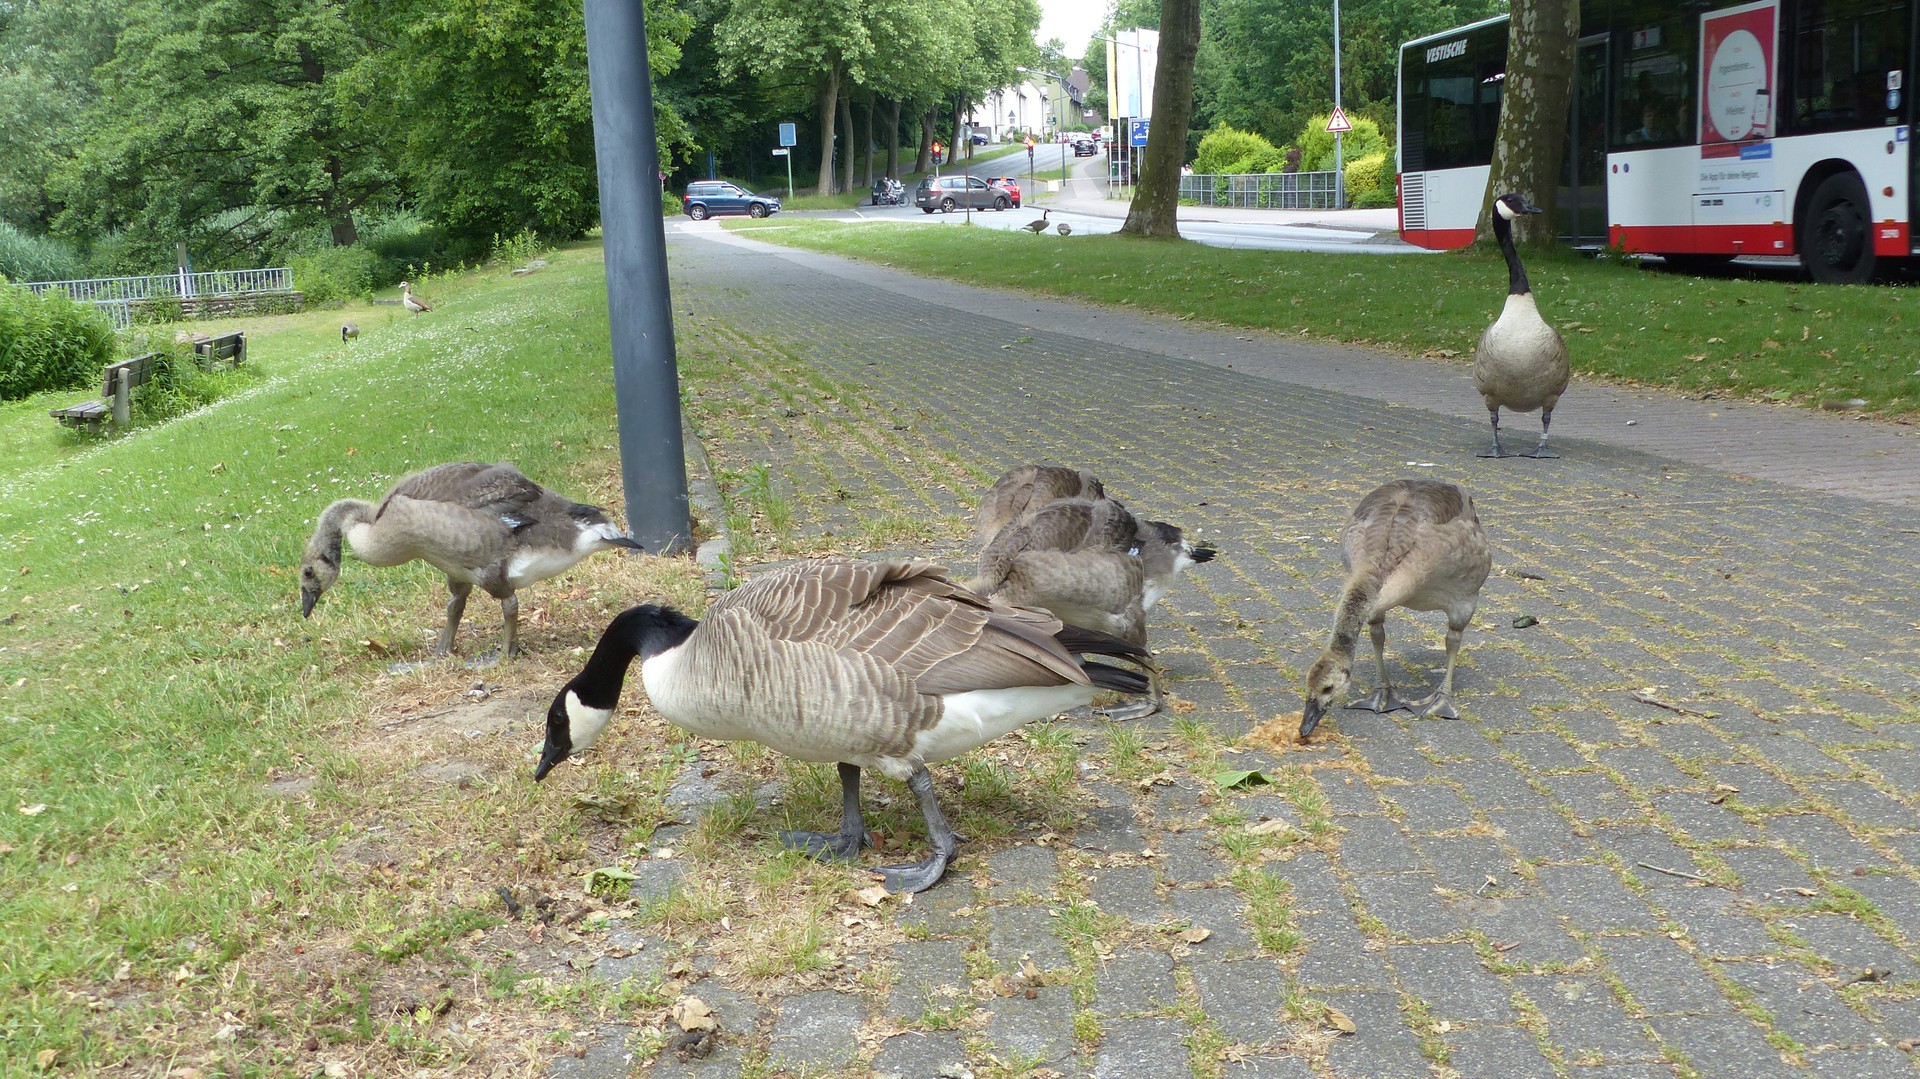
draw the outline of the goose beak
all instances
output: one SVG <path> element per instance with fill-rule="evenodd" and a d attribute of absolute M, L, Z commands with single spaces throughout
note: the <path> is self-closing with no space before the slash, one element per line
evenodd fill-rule
<path fill-rule="evenodd" d="M 556 766 L 570 756 L 573 745 L 571 720 L 566 701 L 571 689 L 563 689 L 550 707 L 547 715 L 546 734 L 542 754 L 534 774 L 534 781 L 539 782 Z"/>
<path fill-rule="evenodd" d="M 1301 742 L 1305 742 L 1326 713 L 1317 700 L 1309 699 L 1303 703 L 1302 720 L 1299 732 L 1299 738 Z"/>
<path fill-rule="evenodd" d="M 1523 199 L 1522 212 L 1529 214 L 1540 214 L 1544 212 L 1542 208 Z"/>
<path fill-rule="evenodd" d="M 543 749 L 543 753 L 534 773 L 534 778 L 536 782 L 542 781 L 552 768 L 569 757 L 569 750 L 561 744 L 556 744 L 550 736 Z"/>
<path fill-rule="evenodd" d="M 623 535 L 613 538 L 610 542 L 615 546 L 630 549 L 644 553 L 646 549 L 642 544 L 628 535 Z"/>
<path fill-rule="evenodd" d="M 1194 562 L 1199 563 L 1209 562 L 1217 556 L 1217 549 L 1207 546 L 1196 546 L 1191 549 L 1190 556 Z"/>
<path fill-rule="evenodd" d="M 302 588 L 300 602 L 302 618 L 309 618 L 320 596 L 320 591 Z"/>

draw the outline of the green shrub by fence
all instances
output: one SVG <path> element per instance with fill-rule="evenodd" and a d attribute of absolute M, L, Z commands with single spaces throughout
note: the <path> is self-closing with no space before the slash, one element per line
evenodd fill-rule
<path fill-rule="evenodd" d="M 110 321 L 91 306 L 79 304 L 58 293 L 39 297 L 22 287 L 0 282 L 0 399 L 13 400 L 46 390 L 97 385 L 103 367 L 114 360 L 116 338 Z"/>

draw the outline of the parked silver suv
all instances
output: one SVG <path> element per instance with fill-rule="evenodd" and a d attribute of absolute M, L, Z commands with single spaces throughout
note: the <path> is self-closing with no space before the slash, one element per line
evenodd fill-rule
<path fill-rule="evenodd" d="M 948 213 L 960 208 L 1007 210 L 1013 205 L 1009 192 L 988 184 L 983 178 L 969 175 L 950 175 L 939 177 L 924 177 L 916 190 L 915 203 L 924 213 L 931 214 L 937 210 Z"/>

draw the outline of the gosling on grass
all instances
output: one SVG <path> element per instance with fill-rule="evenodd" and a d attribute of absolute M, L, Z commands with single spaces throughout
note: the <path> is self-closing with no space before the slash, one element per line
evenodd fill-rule
<path fill-rule="evenodd" d="M 1381 713 L 1407 708 L 1420 715 L 1459 718 L 1451 696 L 1454 669 L 1463 634 L 1477 608 L 1479 594 L 1492 566 L 1490 548 L 1470 494 L 1449 482 L 1405 478 L 1387 483 L 1367 495 L 1354 510 L 1342 533 L 1342 561 L 1348 573 L 1337 608 L 1331 640 L 1308 672 L 1299 735 L 1304 742 L 1348 685 L 1360 626 L 1366 624 L 1376 653 L 1380 685 L 1372 695 L 1346 705 Z M 1384 619 L 1391 609 L 1445 611 L 1448 623 L 1445 674 L 1435 691 L 1417 701 L 1404 701 L 1393 692 L 1384 657 Z"/>
<path fill-rule="evenodd" d="M 934 851 L 921 862 L 875 868 L 889 892 L 920 892 L 939 880 L 958 851 L 958 840 L 941 811 L 927 766 L 965 753 L 1028 723 L 1089 702 L 1100 689 L 1138 694 L 1148 687 L 1140 674 L 1079 657 L 1100 655 L 1138 661 L 1144 650 L 1112 637 L 1067 626 L 1042 612 L 994 603 L 951 582 L 930 561 L 818 559 L 774 570 L 718 597 L 699 622 L 669 607 L 638 605 L 614 618 L 584 668 L 557 693 L 548 712 L 546 738 L 534 778 L 541 781 L 563 760 L 595 744 L 616 712 L 625 676 L 637 656 L 647 697 L 663 718 L 702 738 L 755 741 L 797 760 L 837 763 L 842 786 L 842 821 L 838 833 L 785 832 L 781 843 L 817 857 L 851 861 L 871 842 L 862 817 L 859 787 L 862 770 L 875 769 L 908 785 L 923 814 Z"/>
<path fill-rule="evenodd" d="M 643 549 L 638 542 L 612 522 L 601 508 L 576 502 L 540 486 L 510 465 L 461 462 L 440 465 L 406 477 L 392 487 L 378 505 L 355 499 L 339 500 L 323 510 L 300 565 L 301 613 L 306 618 L 340 574 L 343 540 L 360 560 L 375 566 L 392 566 L 423 559 L 446 574 L 449 597 L 435 655 L 450 655 L 470 591 L 477 585 L 501 602 L 504 635 L 498 652 L 475 660 L 477 665 L 517 654 L 518 590 L 566 571 L 589 555 L 612 548 Z"/>

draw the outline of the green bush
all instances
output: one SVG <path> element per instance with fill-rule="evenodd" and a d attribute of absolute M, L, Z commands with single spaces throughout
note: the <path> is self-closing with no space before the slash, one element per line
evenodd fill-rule
<path fill-rule="evenodd" d="M 1388 208 L 1397 205 L 1397 196 L 1395 191 L 1376 188 L 1360 192 L 1358 195 L 1349 195 L 1352 208 L 1363 209 Z"/>
<path fill-rule="evenodd" d="M 1193 171 L 1203 174 L 1226 174 L 1239 171 L 1239 165 L 1275 148 L 1259 134 L 1237 130 L 1226 125 L 1219 125 L 1210 130 L 1199 142 Z"/>
<path fill-rule="evenodd" d="M 1334 170 L 1335 136 L 1325 131 L 1330 114 L 1320 114 L 1310 118 L 1297 143 L 1302 155 L 1300 170 L 1308 172 L 1325 172 Z M 1353 129 L 1345 134 L 1342 144 L 1344 161 L 1352 161 L 1378 153 L 1389 153 L 1391 148 L 1375 120 L 1362 116 L 1349 114 Z"/>
<path fill-rule="evenodd" d="M 91 306 L 77 303 L 60 294 L 37 296 L 23 287 L 0 283 L 0 399 L 13 400 L 46 390 L 81 387 L 99 378 L 101 368 L 113 360 L 116 338 L 110 321 Z"/>
<path fill-rule="evenodd" d="M 9 223 L 0 222 L 0 276 L 16 281 L 43 281 L 72 279 L 86 277 L 84 257 L 69 244 L 54 237 L 36 236 L 19 231 Z"/>
<path fill-rule="evenodd" d="M 662 190 L 661 195 L 661 208 L 663 217 L 672 217 L 681 213 L 683 204 L 681 198 L 670 190 Z"/>
<path fill-rule="evenodd" d="M 1351 199 L 1361 193 L 1379 189 L 1382 175 L 1386 172 L 1386 155 L 1382 152 L 1345 160 L 1345 189 Z"/>
<path fill-rule="evenodd" d="M 310 305 L 323 305 L 366 296 L 371 292 L 382 269 L 382 261 L 379 255 L 360 244 L 346 247 L 323 247 L 292 258 L 289 263 L 295 288 L 303 293 L 305 302 Z"/>

